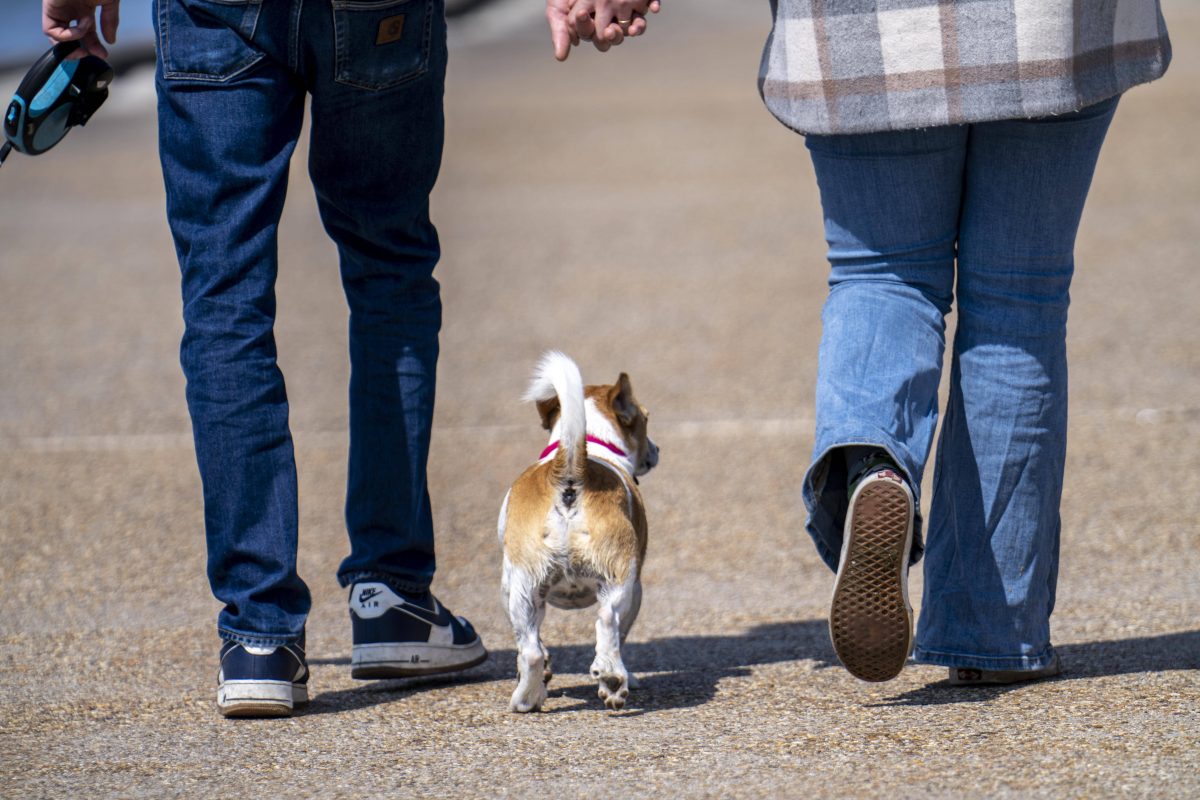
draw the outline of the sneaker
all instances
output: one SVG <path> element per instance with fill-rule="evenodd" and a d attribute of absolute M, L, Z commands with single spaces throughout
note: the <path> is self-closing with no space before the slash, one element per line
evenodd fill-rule
<path fill-rule="evenodd" d="M 875 682 L 888 681 L 900 673 L 908 658 L 912 645 L 912 611 L 908 599 L 907 574 L 914 524 L 914 500 L 912 491 L 894 463 L 882 456 L 869 459 L 858 471 L 859 477 L 851 486 L 843 542 L 830 610 L 830 634 L 836 654 L 848 671 L 861 680 Z"/>
<path fill-rule="evenodd" d="M 466 619 L 454 616 L 428 591 L 422 596 L 402 596 L 380 582 L 362 582 L 351 586 L 349 603 L 353 629 L 352 677 L 360 679 L 396 678 L 447 673 L 466 669 L 485 661 L 487 653 L 480 638 Z"/>
<path fill-rule="evenodd" d="M 984 670 L 980 669 L 949 667 L 949 681 L 952 686 L 968 686 L 1003 685 L 1035 680 L 1056 676 L 1061 673 L 1061 667 L 1057 653 L 1049 664 L 1043 668 L 1032 670 Z"/>
<path fill-rule="evenodd" d="M 217 701 L 221 712 L 226 717 L 269 717 L 290 716 L 294 707 L 308 702 L 307 684 L 309 673 L 306 665 L 303 636 L 298 643 L 274 647 L 255 647 L 230 641 L 224 643 L 220 652 L 220 665 Z"/>

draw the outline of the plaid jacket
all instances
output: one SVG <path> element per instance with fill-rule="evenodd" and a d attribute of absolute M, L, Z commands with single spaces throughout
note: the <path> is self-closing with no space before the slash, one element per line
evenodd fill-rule
<path fill-rule="evenodd" d="M 761 94 L 770 111 L 786 125 L 802 133 L 859 133 L 1055 114 L 1079 109 L 1161 76 L 1170 62 L 1171 46 L 1157 0 L 773 0 L 774 26 L 764 51 L 759 81 Z"/>

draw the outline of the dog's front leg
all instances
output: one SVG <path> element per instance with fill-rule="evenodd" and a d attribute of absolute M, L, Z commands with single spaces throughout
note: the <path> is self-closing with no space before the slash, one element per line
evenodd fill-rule
<path fill-rule="evenodd" d="M 624 624 L 624 618 L 637 616 L 634 607 L 635 598 L 640 599 L 635 592 L 637 581 L 635 571 L 631 569 L 631 579 L 619 584 L 611 583 L 602 585 L 598 594 L 599 610 L 596 626 L 597 635 L 596 656 L 591 668 L 591 674 L 598 682 L 598 694 L 608 708 L 618 711 L 624 707 L 629 691 L 629 675 L 623 663 L 620 648 L 624 634 L 629 628 Z"/>
<path fill-rule="evenodd" d="M 540 628 L 545 612 L 545 604 L 531 576 L 518 568 L 513 568 L 506 564 L 507 582 L 507 608 L 514 631 L 517 649 L 518 684 L 510 701 L 511 710 L 521 713 L 540 710 L 547 696 L 545 672 L 547 661 L 540 637 Z"/>

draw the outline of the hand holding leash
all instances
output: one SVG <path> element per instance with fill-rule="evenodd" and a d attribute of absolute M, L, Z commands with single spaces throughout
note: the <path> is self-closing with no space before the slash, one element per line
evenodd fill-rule
<path fill-rule="evenodd" d="M 100 8 L 99 29 L 108 45 L 114 44 L 119 23 L 119 0 L 43 0 L 43 32 L 55 43 L 77 41 L 82 45 L 83 55 L 91 54 L 103 59 L 108 57 L 108 50 L 101 41 L 96 28 L 96 9 Z"/>

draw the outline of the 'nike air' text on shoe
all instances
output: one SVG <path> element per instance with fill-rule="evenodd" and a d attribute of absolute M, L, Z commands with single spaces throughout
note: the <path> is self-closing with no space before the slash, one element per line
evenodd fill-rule
<path fill-rule="evenodd" d="M 475 666 L 486 659 L 487 653 L 480 638 L 465 618 L 453 616 L 430 592 L 421 597 L 402 596 L 380 582 L 362 582 L 351 586 L 349 601 L 353 630 L 352 677 L 360 679 L 398 678 L 453 672 Z"/>
<path fill-rule="evenodd" d="M 845 525 L 843 543 L 830 611 L 830 632 L 835 652 L 848 671 L 860 680 L 877 682 L 893 679 L 903 668 L 912 647 L 912 612 L 907 593 L 908 561 L 913 538 L 914 498 L 905 480 L 893 464 L 885 463 L 871 469 L 852 487 Z"/>
<path fill-rule="evenodd" d="M 308 702 L 307 684 L 309 673 L 306 665 L 303 638 L 298 643 L 273 647 L 254 647 L 230 641 L 224 643 L 220 652 L 220 669 L 218 679 L 218 706 L 225 717 L 257 717 L 290 716 L 294 707 Z"/>

